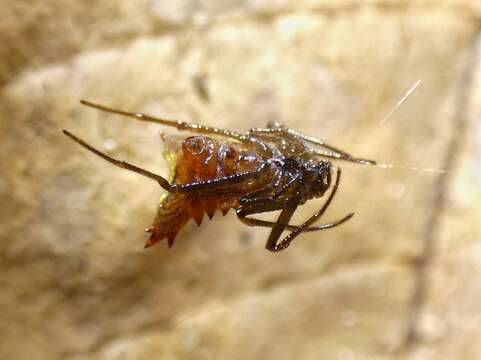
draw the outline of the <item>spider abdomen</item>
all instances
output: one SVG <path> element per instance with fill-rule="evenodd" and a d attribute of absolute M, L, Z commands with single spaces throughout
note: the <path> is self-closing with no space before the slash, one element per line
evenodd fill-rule
<path fill-rule="evenodd" d="M 186 185 L 206 181 L 213 181 L 230 176 L 234 177 L 239 174 L 258 171 L 264 160 L 243 144 L 232 142 L 221 142 L 209 137 L 200 135 L 185 138 L 176 142 L 171 139 L 167 139 L 167 159 L 174 161 L 172 181 L 176 185 Z M 168 193 L 161 200 L 154 222 L 147 230 L 151 235 L 145 246 L 150 246 L 167 237 L 170 247 L 173 243 L 176 235 L 187 223 L 192 217 L 199 226 L 201 224 L 205 213 L 210 220 L 218 209 L 225 215 L 229 209 L 237 207 L 239 202 L 239 198 L 261 187 L 266 179 L 260 179 L 261 181 L 248 181 L 236 183 L 224 189 L 213 191 L 206 190 L 189 193 Z"/>

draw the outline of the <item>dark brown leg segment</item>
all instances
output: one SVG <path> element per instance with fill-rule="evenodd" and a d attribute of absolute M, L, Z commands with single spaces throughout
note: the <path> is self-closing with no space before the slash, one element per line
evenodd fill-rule
<path fill-rule="evenodd" d="M 294 130 L 277 124 L 277 126 L 272 128 L 255 128 L 250 130 L 250 133 L 259 135 L 262 134 L 267 135 L 280 134 L 295 139 L 310 143 L 324 148 L 330 151 L 324 151 L 317 149 L 310 148 L 310 151 L 320 156 L 339 160 L 348 161 L 360 164 L 371 165 L 375 165 L 377 161 L 357 158 L 348 153 L 321 140 L 301 134 Z"/>
<path fill-rule="evenodd" d="M 201 181 L 186 184 L 182 184 L 170 185 L 183 192 L 207 191 L 211 190 L 214 191 L 220 188 L 238 183 L 247 179 L 252 179 L 262 174 L 263 171 L 267 169 L 267 163 L 263 163 L 260 168 L 254 171 L 248 172 L 243 172 L 232 175 L 211 180 Z"/>
<path fill-rule="evenodd" d="M 238 173 L 234 175 L 216 179 L 186 184 L 171 184 L 163 177 L 124 161 L 118 160 L 107 155 L 66 130 L 62 132 L 71 139 L 76 142 L 89 151 L 95 154 L 114 165 L 118 167 L 132 171 L 156 181 L 160 184 L 161 187 L 170 192 L 190 192 L 210 190 L 214 190 L 220 187 L 233 184 L 250 178 L 254 178 L 260 175 L 268 166 L 264 163 L 258 170 L 251 172 Z"/>
<path fill-rule="evenodd" d="M 265 203 L 272 202 L 276 202 L 279 197 L 283 193 L 297 182 L 302 181 L 302 175 L 299 173 L 294 175 L 281 187 L 279 187 L 279 180 L 276 180 L 275 184 L 257 191 L 256 191 L 241 198 L 241 204 L 243 205 L 254 204 L 260 202 Z M 272 195 L 269 196 L 263 195 L 267 192 L 272 193 L 272 188 L 279 189 Z"/>
<path fill-rule="evenodd" d="M 269 201 L 267 202 L 257 203 L 246 208 L 240 209 L 237 211 L 237 215 L 240 221 L 249 226 L 255 226 L 272 228 L 276 223 L 272 222 L 247 216 L 251 215 L 274 211 L 282 209 L 285 205 L 285 201 Z M 339 225 L 345 222 L 354 216 L 354 213 L 351 213 L 346 216 L 333 222 L 304 228 L 302 232 L 311 232 L 325 230 Z M 300 225 L 295 225 L 287 224 L 285 228 L 286 230 L 293 231 L 297 229 Z"/>
<path fill-rule="evenodd" d="M 95 154 L 114 165 L 118 167 L 126 169 L 137 173 L 144 176 L 152 179 L 158 182 L 162 188 L 170 192 L 174 192 L 175 188 L 164 178 L 161 176 L 153 173 L 124 161 L 121 161 L 113 158 L 100 151 L 88 144 L 84 141 L 66 130 L 62 130 L 64 134 L 71 139 L 76 142 L 89 151 Z"/>
<path fill-rule="evenodd" d="M 341 169 L 338 167 L 336 181 L 329 197 L 324 204 L 321 209 L 314 214 L 306 221 L 296 229 L 289 234 L 278 244 L 275 242 L 270 244 L 268 239 L 268 242 L 266 248 L 271 251 L 276 252 L 280 251 L 288 247 L 290 244 L 303 230 L 311 225 L 325 213 L 332 201 L 337 191 L 339 185 L 341 174 Z M 336 227 L 339 223 L 335 225 Z M 275 240 L 277 241 L 279 237 Z"/>
<path fill-rule="evenodd" d="M 268 239 L 266 243 L 266 249 L 274 252 L 277 247 L 277 242 L 280 237 L 285 229 L 297 208 L 299 204 L 299 197 L 293 197 L 287 201 L 271 231 Z M 297 227 L 296 233 L 300 232 Z M 293 231 L 289 236 L 294 233 Z"/>
<path fill-rule="evenodd" d="M 245 140 L 245 135 L 234 131 L 210 127 L 198 124 L 185 122 L 177 120 L 163 119 L 140 113 L 137 113 L 114 109 L 106 106 L 90 102 L 91 101 L 81 100 L 81 104 L 103 111 L 128 117 L 133 118 L 139 121 L 151 122 L 167 126 L 174 127 L 180 131 L 186 131 L 186 130 L 197 133 L 219 135 L 235 139 L 241 141 Z"/>

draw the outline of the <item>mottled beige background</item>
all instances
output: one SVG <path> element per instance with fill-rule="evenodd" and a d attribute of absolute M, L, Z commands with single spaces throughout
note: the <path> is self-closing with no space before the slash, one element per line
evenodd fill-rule
<path fill-rule="evenodd" d="M 481 359 L 481 307 L 481 82 L 478 53 L 481 4 L 473 0 L 430 1 L 258 0 L 39 1 L 9 0 L 0 2 L 0 359 L 411 359 Z M 197 228 L 191 224 L 182 232 L 171 251 L 163 243 L 143 252 L 144 228 L 151 222 L 161 190 L 154 182 L 113 167 L 81 149 L 60 134 L 65 127 L 111 154 L 165 174 L 158 126 L 134 122 L 80 106 L 81 97 L 117 107 L 241 130 L 278 120 L 311 135 L 321 137 L 358 155 L 404 166 L 445 168 L 446 174 L 342 165 L 344 172 L 340 192 L 325 221 L 356 210 L 356 218 L 338 229 L 302 236 L 286 251 L 276 255 L 263 250 L 268 231 L 241 226 L 232 213 Z M 382 127 L 378 124 L 417 79 L 423 82 L 407 101 Z M 202 75 L 211 100 L 205 101 L 195 90 L 194 81 Z M 310 202 L 299 214 L 298 222 L 319 206 L 322 200 Z"/>

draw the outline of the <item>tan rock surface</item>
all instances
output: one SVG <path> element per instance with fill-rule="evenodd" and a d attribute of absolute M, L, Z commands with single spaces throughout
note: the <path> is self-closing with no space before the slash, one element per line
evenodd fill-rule
<path fill-rule="evenodd" d="M 0 27 L 0 39 L 7 45 L 0 52 L 0 113 L 0 196 L 1 316 L 0 358 L 15 359 L 293 359 L 339 359 L 444 358 L 476 359 L 481 351 L 476 339 L 480 327 L 479 254 L 479 121 L 479 75 L 463 88 L 463 82 L 475 76 L 477 65 L 472 45 L 477 41 L 478 10 L 473 1 L 376 1 L 354 2 L 323 1 L 177 1 L 146 1 L 135 6 L 126 1 L 89 5 L 47 1 L 32 5 L 28 2 L 2 3 L 0 10 L 8 19 Z M 165 174 L 158 126 L 138 123 L 82 107 L 78 102 L 82 97 L 120 108 L 241 130 L 276 120 L 366 157 L 405 166 L 442 168 L 448 164 L 449 177 L 401 168 L 383 169 L 342 165 L 344 171 L 340 194 L 325 219 L 330 220 L 356 210 L 356 218 L 336 230 L 302 236 L 285 252 L 273 255 L 263 249 L 268 230 L 242 227 L 233 214 L 183 230 L 171 251 L 163 243 L 143 252 L 144 229 L 150 222 L 161 192 L 155 183 L 111 166 L 74 145 L 59 132 L 65 127 L 111 154 Z M 406 103 L 380 127 L 379 123 L 418 78 L 423 82 Z M 421 272 L 416 262 L 431 235 L 436 250 Z M 204 76 L 210 100 L 206 101 L 195 91 L 194 78 Z M 320 206 L 322 199 L 305 205 L 296 218 L 298 222 Z M 426 274 L 426 294 L 416 301 L 420 274 Z M 405 345 L 407 329 L 418 329 L 415 340 Z M 457 162 L 445 162 L 453 151 Z M 439 190 L 447 195 L 437 202 Z M 452 146 L 457 137 L 463 146 Z"/>

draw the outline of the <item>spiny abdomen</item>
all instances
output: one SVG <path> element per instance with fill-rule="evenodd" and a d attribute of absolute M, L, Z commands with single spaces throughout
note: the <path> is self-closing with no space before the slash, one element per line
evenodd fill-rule
<path fill-rule="evenodd" d="M 151 234 L 145 245 L 146 248 L 153 245 L 164 238 L 167 238 L 169 247 L 171 247 L 179 230 L 187 223 L 190 218 L 190 212 L 188 206 L 186 206 L 188 201 L 183 194 L 178 194 L 168 193 L 162 198 L 152 225 L 145 230 Z"/>
<path fill-rule="evenodd" d="M 202 181 L 213 180 L 243 172 L 256 170 L 262 160 L 239 143 L 221 143 L 209 137 L 203 136 L 193 136 L 182 140 L 180 147 L 171 142 L 166 157 L 174 162 L 172 179 L 175 184 L 185 185 Z M 166 237 L 170 248 L 173 244 L 174 239 L 182 227 L 192 218 L 200 225 L 206 213 L 210 220 L 218 209 L 224 214 L 231 208 L 238 204 L 238 198 L 251 190 L 249 186 L 237 184 L 227 191 L 218 193 L 214 190 L 208 190 L 185 193 L 168 193 L 162 199 L 153 223 L 147 230 L 151 235 L 145 246 L 149 247 Z"/>

